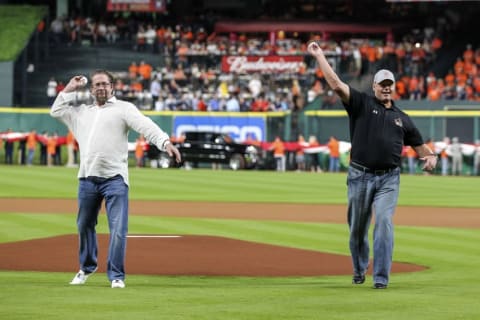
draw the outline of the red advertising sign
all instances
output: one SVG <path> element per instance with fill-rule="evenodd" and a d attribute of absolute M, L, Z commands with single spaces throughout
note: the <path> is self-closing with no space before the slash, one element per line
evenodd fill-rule
<path fill-rule="evenodd" d="M 166 0 L 107 0 L 107 11 L 131 11 L 152 12 L 166 12 Z"/>
<path fill-rule="evenodd" d="M 273 73 L 290 72 L 294 73 L 299 71 L 303 62 L 303 56 L 224 56 L 222 59 L 222 72 L 229 73 L 253 73 L 257 72 L 262 73 Z"/>

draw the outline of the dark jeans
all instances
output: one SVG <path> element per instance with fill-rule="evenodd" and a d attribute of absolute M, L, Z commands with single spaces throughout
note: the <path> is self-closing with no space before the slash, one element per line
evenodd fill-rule
<path fill-rule="evenodd" d="M 350 229 L 350 249 L 352 258 L 354 273 L 356 275 L 364 274 L 367 270 L 369 262 L 369 247 L 368 232 L 372 216 L 372 208 L 375 212 L 375 225 L 373 235 L 373 273 L 374 283 L 388 284 L 393 252 L 394 233 L 392 220 L 398 200 L 400 179 L 400 169 L 397 168 L 390 172 L 381 175 L 377 175 L 372 173 L 366 173 L 349 166 L 347 181 L 348 189 L 348 221 Z"/>
<path fill-rule="evenodd" d="M 102 202 L 105 198 L 105 203 L 107 214 L 110 235 L 107 264 L 107 275 L 110 281 L 125 278 L 125 268 L 124 268 L 126 249 L 126 241 L 128 229 L 128 187 L 124 182 L 122 176 L 118 175 L 111 178 L 90 177 L 86 178 L 81 178 L 79 182 L 78 199 L 78 203 L 79 209 L 77 219 L 77 224 L 79 235 L 79 255 L 80 269 L 87 273 L 93 272 L 97 267 L 97 256 L 98 248 L 96 232 L 96 228 L 98 217 Z"/>

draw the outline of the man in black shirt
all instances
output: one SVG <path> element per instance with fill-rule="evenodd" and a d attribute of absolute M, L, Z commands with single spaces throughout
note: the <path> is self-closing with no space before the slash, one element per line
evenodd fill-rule
<path fill-rule="evenodd" d="M 347 178 L 348 192 L 348 220 L 350 231 L 350 249 L 353 266 L 353 284 L 363 284 L 369 264 L 369 250 L 368 231 L 372 215 L 372 209 L 375 209 L 375 225 L 373 237 L 374 256 L 373 265 L 373 281 L 375 289 L 384 289 L 388 286 L 393 250 L 393 224 L 392 219 L 398 200 L 400 177 L 400 164 L 403 145 L 411 145 L 424 162 L 423 169 L 429 171 L 435 168 L 437 161 L 436 154 L 424 143 L 420 133 L 408 115 L 395 106 L 392 96 L 395 86 L 394 74 L 384 68 L 375 74 L 373 85 L 374 96 L 361 93 L 342 82 L 328 63 L 318 43 L 311 41 L 308 45 L 308 52 L 315 58 L 329 85 L 341 99 L 350 119 L 351 159 Z"/>

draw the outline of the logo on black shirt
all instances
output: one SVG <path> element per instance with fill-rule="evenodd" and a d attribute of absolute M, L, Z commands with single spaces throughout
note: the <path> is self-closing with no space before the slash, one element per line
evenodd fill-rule
<path fill-rule="evenodd" d="M 394 122 L 397 126 L 402 127 L 403 127 L 403 123 L 401 118 L 398 118 L 394 119 Z"/>

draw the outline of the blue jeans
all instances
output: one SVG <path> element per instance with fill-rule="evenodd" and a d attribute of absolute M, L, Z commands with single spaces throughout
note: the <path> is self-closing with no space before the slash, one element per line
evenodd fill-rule
<path fill-rule="evenodd" d="M 338 172 L 340 167 L 339 157 L 330 157 L 329 160 L 329 171 L 332 172 Z"/>
<path fill-rule="evenodd" d="M 27 163 L 28 165 L 32 165 L 35 151 L 35 149 L 29 149 L 28 152 Z"/>
<path fill-rule="evenodd" d="M 79 255 L 80 269 L 87 273 L 95 272 L 97 265 L 97 256 L 98 248 L 96 232 L 97 220 L 102 202 L 105 198 L 105 203 L 110 233 L 107 264 L 107 275 L 110 281 L 125 278 L 125 265 L 126 243 L 128 228 L 128 187 L 124 182 L 122 177 L 118 175 L 109 179 L 97 177 L 82 178 L 79 182 L 78 199 L 78 203 L 79 209 L 77 219 L 77 225 L 79 236 Z"/>
<path fill-rule="evenodd" d="M 408 157 L 408 164 L 409 174 L 413 174 L 412 175 L 416 173 L 416 159 L 413 157 Z"/>
<path fill-rule="evenodd" d="M 392 220 L 397 203 L 399 191 L 400 177 L 400 169 L 397 168 L 390 172 L 382 175 L 377 175 L 370 173 L 365 173 L 350 166 L 348 172 L 347 182 L 348 188 L 348 222 L 350 230 L 350 238 L 349 243 L 353 266 L 354 275 L 360 275 L 366 273 L 369 263 L 369 245 L 368 232 L 372 216 L 372 209 L 375 209 L 375 226 L 373 236 L 373 277 L 374 283 L 379 283 L 388 284 L 393 252 L 394 235 L 393 224 Z"/>

